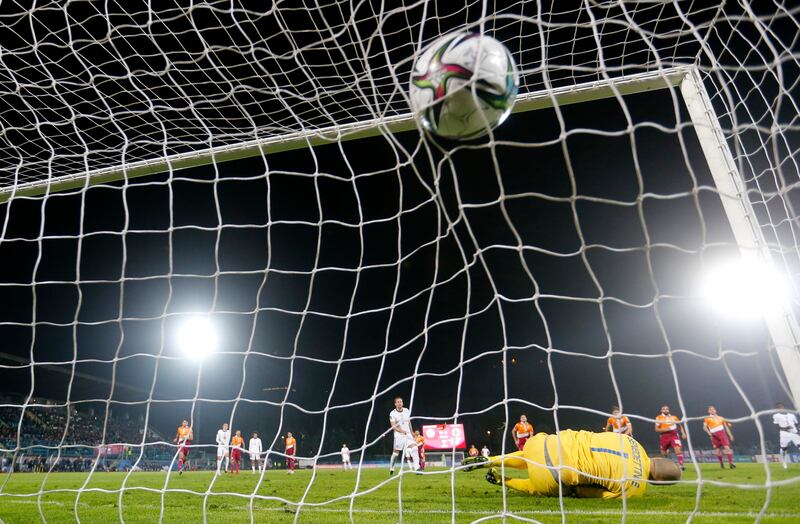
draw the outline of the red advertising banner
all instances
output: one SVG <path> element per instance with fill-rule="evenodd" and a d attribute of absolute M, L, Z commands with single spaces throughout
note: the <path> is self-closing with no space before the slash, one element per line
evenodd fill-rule
<path fill-rule="evenodd" d="M 422 425 L 422 431 L 425 441 L 424 449 L 429 450 L 456 449 L 465 449 L 466 445 L 463 424 L 442 424 L 438 425 Z"/>
<path fill-rule="evenodd" d="M 107 445 L 105 446 L 98 446 L 94 451 L 94 455 L 99 455 L 112 456 L 123 454 L 125 446 L 123 445 Z"/>

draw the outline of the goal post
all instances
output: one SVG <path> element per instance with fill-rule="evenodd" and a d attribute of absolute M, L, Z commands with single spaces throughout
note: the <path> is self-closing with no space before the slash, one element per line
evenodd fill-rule
<path fill-rule="evenodd" d="M 426 466 L 448 468 L 458 467 L 465 458 L 465 453 L 462 451 L 425 451 L 425 460 Z"/>
<path fill-rule="evenodd" d="M 698 70 L 693 68 L 686 71 L 680 85 L 680 91 L 688 111 L 707 163 L 715 183 L 728 220 L 743 260 L 750 260 L 763 263 L 769 268 L 775 265 L 749 197 L 746 184 L 736 164 Z M 777 304 L 764 312 L 764 319 L 782 368 L 796 408 L 800 407 L 800 329 L 794 313 L 788 304 Z"/>

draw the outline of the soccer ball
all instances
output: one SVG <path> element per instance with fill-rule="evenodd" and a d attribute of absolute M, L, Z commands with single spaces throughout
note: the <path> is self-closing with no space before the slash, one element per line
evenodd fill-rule
<path fill-rule="evenodd" d="M 410 85 L 410 96 L 413 112 L 427 130 L 445 138 L 463 140 L 477 138 L 487 133 L 505 120 L 512 108 L 518 91 L 519 79 L 515 63 L 508 49 L 501 43 L 492 37 L 469 32 L 459 32 L 444 36 L 437 40 L 421 54 L 415 64 Z"/>

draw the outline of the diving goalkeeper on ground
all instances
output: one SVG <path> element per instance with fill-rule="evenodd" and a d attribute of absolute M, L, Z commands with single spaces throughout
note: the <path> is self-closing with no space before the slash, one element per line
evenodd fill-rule
<path fill-rule="evenodd" d="M 486 477 L 489 482 L 534 495 L 549 496 L 573 496 L 583 498 L 602 498 L 607 499 L 640 496 L 645 492 L 648 482 L 671 483 L 680 480 L 681 472 L 678 466 L 670 460 L 661 458 L 649 458 L 641 445 L 630 436 L 617 433 L 596 433 L 585 431 L 564 430 L 555 435 L 540 433 L 527 441 L 523 450 L 505 455 L 490 457 L 471 457 L 464 460 L 465 470 L 487 467 L 491 468 Z M 507 468 L 528 469 L 528 478 L 514 478 L 502 477 L 500 467 L 501 463 Z"/>

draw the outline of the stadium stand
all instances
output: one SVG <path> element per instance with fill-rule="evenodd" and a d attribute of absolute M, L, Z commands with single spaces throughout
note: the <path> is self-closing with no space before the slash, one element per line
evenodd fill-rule
<path fill-rule="evenodd" d="M 0 454 L 2 458 L 1 468 L 5 471 L 13 464 L 15 471 L 87 471 L 95 467 L 105 470 L 128 469 L 134 466 L 143 470 L 159 470 L 168 465 L 175 451 L 162 434 L 152 429 L 148 429 L 141 460 L 142 422 L 138 417 L 131 418 L 113 413 L 109 418 L 103 435 L 104 417 L 97 416 L 91 408 L 73 407 L 68 424 L 66 407 L 50 400 L 37 399 L 24 411 L 18 406 L 10 408 L 7 404 L 21 404 L 18 399 L 0 399 L 0 404 L 7 405 L 0 408 Z M 19 420 L 22 415 L 22 424 L 18 442 Z"/>

